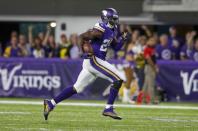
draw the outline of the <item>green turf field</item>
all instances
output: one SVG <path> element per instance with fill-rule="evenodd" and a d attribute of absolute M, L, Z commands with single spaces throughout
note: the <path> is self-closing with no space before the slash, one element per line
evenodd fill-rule
<path fill-rule="evenodd" d="M 4 104 L 0 104 L 0 131 L 198 131 L 198 110 L 184 109 L 159 109 L 137 108 L 129 108 L 117 107 L 116 110 L 123 118 L 123 120 L 114 120 L 110 118 L 104 117 L 100 114 L 104 107 L 73 106 L 65 106 L 61 105 L 56 108 L 51 114 L 49 118 L 48 122 L 44 121 L 42 114 L 43 109 L 42 105 L 38 105 Z M 71 101 L 74 102 L 83 102 L 81 101 Z M 166 103 L 162 105 L 167 105 Z"/>

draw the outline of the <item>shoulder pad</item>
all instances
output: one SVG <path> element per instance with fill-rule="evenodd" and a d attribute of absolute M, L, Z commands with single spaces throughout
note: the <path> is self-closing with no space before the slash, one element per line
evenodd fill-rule
<path fill-rule="evenodd" d="M 105 24 L 103 23 L 98 22 L 94 25 L 94 29 L 96 29 L 102 32 L 106 31 L 105 30 Z"/>

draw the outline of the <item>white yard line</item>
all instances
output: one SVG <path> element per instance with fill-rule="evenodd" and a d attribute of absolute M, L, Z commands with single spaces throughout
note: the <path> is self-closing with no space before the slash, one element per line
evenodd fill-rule
<path fill-rule="evenodd" d="M 13 114 L 24 115 L 28 115 L 32 113 L 26 112 L 14 112 L 4 111 L 6 112 L 2 111 L 1 110 L 0 114 Z"/>
<path fill-rule="evenodd" d="M 170 118 L 148 118 L 151 120 L 161 121 L 166 122 L 198 122 L 198 120 L 186 120 L 182 119 Z"/>
<path fill-rule="evenodd" d="M 18 128 L 14 127 L 16 128 L 10 127 L 9 126 L 4 128 L 10 129 L 14 131 L 32 131 L 30 130 L 36 131 L 34 130 L 39 131 L 51 131 L 49 129 L 45 128 Z M 63 131 L 61 130 L 56 130 L 59 131 Z"/>
<path fill-rule="evenodd" d="M 198 107 L 188 106 L 176 106 L 160 105 L 138 105 L 122 104 L 116 104 L 115 107 L 132 108 L 143 108 L 160 109 L 179 109 L 194 110 L 198 110 Z M 22 101 L 6 100 L 0 100 L 0 104 L 9 104 L 26 105 L 42 105 L 43 103 L 44 102 L 32 101 Z M 64 103 L 60 103 L 59 105 L 68 106 L 77 106 L 94 107 L 104 107 L 105 105 L 106 104 L 94 103 L 84 103 L 80 102 L 82 103 L 72 102 L 62 102 Z"/>

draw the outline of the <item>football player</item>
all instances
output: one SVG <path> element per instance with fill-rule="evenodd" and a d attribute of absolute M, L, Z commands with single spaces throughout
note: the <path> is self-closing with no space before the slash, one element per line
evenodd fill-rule
<path fill-rule="evenodd" d="M 124 41 L 126 41 L 128 37 L 128 33 L 126 32 L 119 32 L 118 26 L 119 22 L 119 18 L 118 14 L 116 10 L 112 8 L 108 8 L 104 10 L 103 9 L 101 16 L 101 21 L 95 24 L 95 26 L 90 30 L 80 35 L 80 43 L 81 45 L 86 44 L 84 51 L 84 58 L 82 68 L 83 66 L 83 68 L 79 75 L 75 84 L 68 87 L 63 90 L 59 95 L 54 98 L 50 100 L 44 100 L 44 116 L 46 121 L 48 118 L 49 113 L 54 109 L 57 104 L 75 94 L 82 92 L 86 86 L 94 81 L 97 77 L 101 77 L 102 78 L 107 79 L 112 82 L 112 83 L 108 100 L 105 108 L 102 114 L 105 116 L 108 116 L 114 119 L 118 119 L 121 120 L 122 118 L 115 113 L 113 105 L 116 98 L 119 90 L 123 82 L 123 79 L 120 74 L 115 67 L 105 60 L 106 54 L 109 46 L 110 47 L 111 47 L 115 50 L 119 50 L 123 45 Z"/>

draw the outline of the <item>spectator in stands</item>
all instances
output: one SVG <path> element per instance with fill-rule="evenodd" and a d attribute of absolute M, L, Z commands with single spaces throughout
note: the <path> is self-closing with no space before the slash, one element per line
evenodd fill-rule
<path fill-rule="evenodd" d="M 183 43 L 181 42 L 183 42 L 181 38 L 181 37 L 178 36 L 176 27 L 172 26 L 169 28 L 169 34 L 170 34 L 168 38 L 168 42 L 171 46 L 173 55 L 174 55 L 174 59 L 179 59 L 180 54 L 180 50 L 182 46 Z"/>
<path fill-rule="evenodd" d="M 50 35 L 48 39 L 48 40 L 47 44 L 44 44 L 45 56 L 46 57 L 48 58 L 55 57 L 59 54 L 56 53 L 58 52 L 56 46 L 58 45 L 55 43 L 55 39 L 53 35 Z"/>
<path fill-rule="evenodd" d="M 18 47 L 20 48 L 21 52 L 21 56 L 23 57 L 27 57 L 31 55 L 31 45 L 28 43 L 27 42 L 25 35 L 20 34 L 19 37 L 19 42 Z"/>
<path fill-rule="evenodd" d="M 133 51 L 132 50 L 136 44 L 139 45 L 137 44 L 138 42 L 139 34 L 139 30 L 134 30 L 133 32 L 132 30 L 131 37 L 130 41 L 127 46 L 126 53 L 131 54 L 133 54 Z M 132 58 L 128 58 L 131 59 L 132 61 Z"/>
<path fill-rule="evenodd" d="M 140 89 L 140 91 L 142 90 L 144 81 L 144 70 L 145 62 L 143 54 L 147 39 L 146 36 L 143 35 L 139 37 L 138 42 L 135 42 L 137 43 L 133 46 L 131 51 L 133 52 L 134 61 L 135 65 L 135 68 L 134 69 L 138 78 L 138 85 Z"/>
<path fill-rule="evenodd" d="M 39 31 L 38 36 L 42 42 L 43 40 L 44 42 L 45 36 L 44 32 L 40 32 Z"/>
<path fill-rule="evenodd" d="M 132 33 L 131 39 L 131 43 L 135 44 L 138 40 L 140 34 L 139 30 L 134 30 Z"/>
<path fill-rule="evenodd" d="M 153 32 L 152 38 L 153 37 L 158 44 L 159 42 L 159 36 L 157 32 Z"/>
<path fill-rule="evenodd" d="M 143 89 L 144 94 L 144 98 L 147 104 L 152 103 L 150 102 L 154 103 L 155 101 L 155 84 L 156 74 L 158 71 L 156 64 L 155 47 L 156 43 L 155 38 L 151 37 L 150 37 L 147 42 L 147 44 L 144 50 L 144 57 L 146 61 L 145 70 L 145 79 Z"/>
<path fill-rule="evenodd" d="M 43 47 L 47 46 L 49 45 L 47 45 L 49 41 L 49 37 L 51 36 L 51 29 L 50 25 L 47 25 L 46 29 L 47 27 L 47 30 L 45 34 L 46 35 L 41 35 L 40 33 L 42 32 L 38 33 L 42 36 L 39 36 L 40 40 L 41 40 L 42 44 Z M 50 38 L 52 43 L 54 42 L 54 38 L 52 37 Z"/>
<path fill-rule="evenodd" d="M 156 47 L 156 53 L 157 59 L 164 60 L 169 60 L 173 59 L 173 54 L 172 49 L 168 42 L 168 36 L 166 34 L 162 34 L 160 37 L 160 45 L 159 43 Z"/>
<path fill-rule="evenodd" d="M 59 49 L 59 54 L 60 58 L 65 59 L 71 58 L 70 57 L 70 51 L 72 47 L 71 43 L 68 42 L 67 37 L 65 34 L 62 34 L 61 37 L 61 41 Z"/>
<path fill-rule="evenodd" d="M 137 82 L 135 80 L 134 73 L 132 67 L 130 63 L 133 62 L 133 54 L 131 53 L 131 49 L 130 47 L 127 52 L 127 48 L 129 47 L 128 44 L 129 41 L 126 41 L 123 46 L 122 49 L 116 52 L 115 51 L 115 55 L 117 59 L 121 59 L 124 60 L 124 69 L 126 80 L 124 85 L 123 83 L 123 91 L 122 102 L 125 103 L 135 103 L 134 99 L 133 99 L 136 95 L 136 93 L 133 94 L 131 98 L 131 96 L 130 89 L 133 88 L 131 85 Z M 132 33 L 131 29 L 126 25 L 122 25 L 120 28 L 120 32 L 123 32 L 128 31 L 126 32 Z M 132 41 L 130 45 L 133 45 Z M 137 89 L 137 86 L 134 88 Z M 136 85 L 138 84 L 134 84 Z"/>
<path fill-rule="evenodd" d="M 194 46 L 192 50 L 190 55 L 190 59 L 195 61 L 198 62 L 198 38 L 196 38 L 195 41 Z"/>
<path fill-rule="evenodd" d="M 143 25 L 142 24 L 141 28 L 144 32 L 148 38 L 153 36 L 153 34 L 147 26 Z"/>
<path fill-rule="evenodd" d="M 18 35 L 17 31 L 12 31 L 11 34 L 10 38 L 14 37 L 18 37 Z"/>
<path fill-rule="evenodd" d="M 38 37 L 41 42 L 43 47 L 45 47 L 47 44 L 51 31 L 51 28 L 48 24 L 46 28 L 47 28 L 47 30 L 45 36 L 43 32 L 40 32 L 37 37 L 37 39 Z M 28 35 L 29 43 L 32 45 L 30 46 L 34 46 L 33 43 L 34 45 L 33 32 L 34 26 L 30 25 L 28 28 Z"/>
<path fill-rule="evenodd" d="M 80 51 L 78 45 L 78 35 L 74 33 L 75 34 L 71 34 L 70 37 L 70 42 L 72 45 L 71 49 L 70 50 L 70 55 L 71 59 L 81 58 L 80 57 Z"/>
<path fill-rule="evenodd" d="M 14 37 L 18 38 L 18 34 L 17 31 L 13 30 L 12 32 L 11 30 L 10 37 L 9 39 L 5 41 L 5 45 L 3 42 L 2 44 L 2 48 L 5 49 L 6 49 L 6 47 L 10 46 L 11 42 L 11 39 Z M 5 52 L 5 51 L 6 50 L 2 51 Z"/>
<path fill-rule="evenodd" d="M 186 41 L 184 45 L 182 47 L 180 53 L 180 60 L 188 60 L 190 57 L 193 47 L 193 43 L 194 41 L 193 40 L 196 34 L 196 32 L 194 31 L 190 31 L 186 33 Z"/>
<path fill-rule="evenodd" d="M 34 45 L 32 49 L 32 57 L 37 58 L 44 58 L 45 56 L 45 52 L 43 48 L 42 47 L 42 43 L 39 37 L 36 37 L 34 40 Z"/>
<path fill-rule="evenodd" d="M 137 79 L 137 82 L 139 89 L 137 89 L 137 93 L 141 94 L 143 86 L 144 80 L 144 70 L 145 62 L 143 54 L 144 49 L 146 41 L 147 41 L 146 36 L 143 35 L 139 37 L 137 42 L 134 44 L 131 43 L 128 47 L 126 56 L 126 60 L 128 61 L 132 61 L 134 62 L 134 66 L 133 71 L 135 71 Z M 135 77 L 132 75 L 133 81 Z M 140 96 L 137 94 L 136 94 L 136 95 Z"/>
<path fill-rule="evenodd" d="M 139 90 L 142 91 L 144 80 L 144 73 L 145 61 L 143 53 L 144 55 L 144 49 L 146 45 L 147 39 L 148 38 L 152 37 L 153 34 L 152 33 L 147 26 L 143 25 L 142 24 L 141 28 L 144 32 L 145 35 L 141 35 L 138 39 L 138 43 L 137 41 L 135 45 L 132 49 L 133 53 L 134 53 L 134 57 L 135 67 L 134 69 L 136 74 L 138 78 L 138 82 Z"/>
<path fill-rule="evenodd" d="M 20 48 L 18 46 L 18 40 L 16 36 L 12 36 L 11 39 L 11 41 L 10 46 L 6 47 L 4 54 L 4 57 L 20 57 L 22 53 L 21 52 Z"/>
<path fill-rule="evenodd" d="M 31 47 L 35 46 L 34 45 L 34 41 L 32 32 L 33 28 L 33 26 L 29 26 L 28 29 L 28 40 Z"/>

